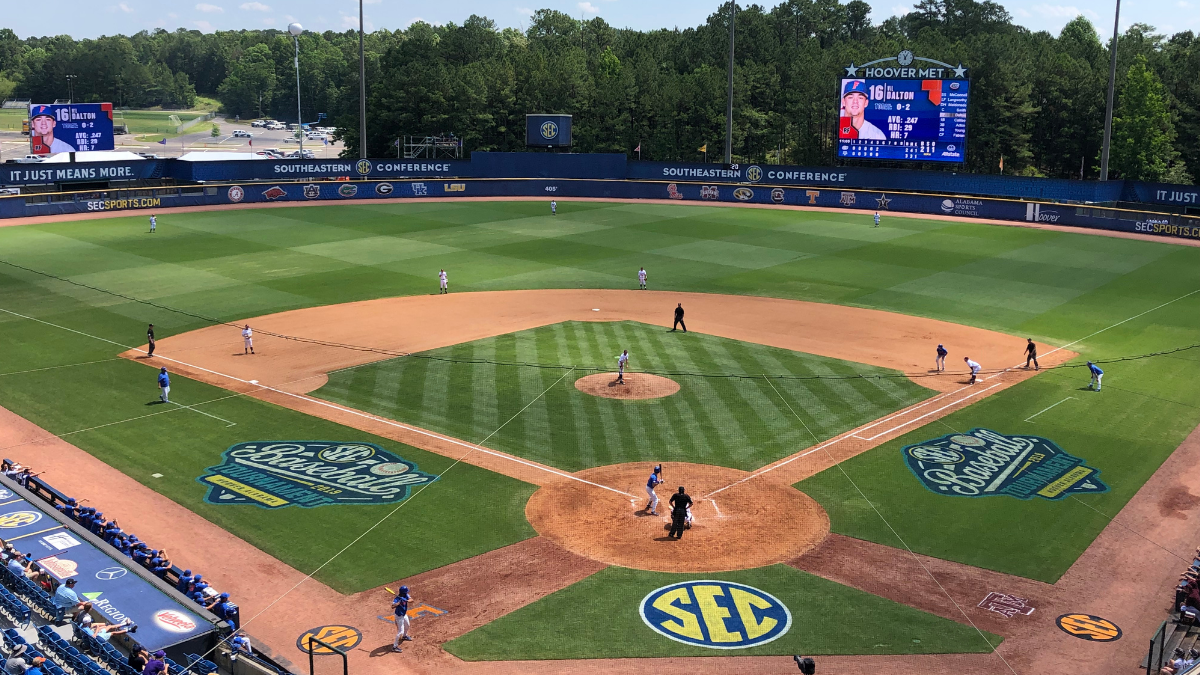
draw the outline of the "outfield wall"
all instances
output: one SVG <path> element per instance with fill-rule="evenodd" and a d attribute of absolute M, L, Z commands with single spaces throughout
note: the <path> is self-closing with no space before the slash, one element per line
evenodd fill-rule
<path fill-rule="evenodd" d="M 808 206 L 882 213 L 897 212 L 1042 223 L 1155 235 L 1171 238 L 1200 239 L 1200 218 L 1140 211 L 1038 202 L 871 190 L 684 182 L 571 179 L 424 179 L 420 180 L 245 183 L 31 195 L 0 198 L 0 218 L 120 211 L 155 210 L 184 207 L 285 202 L 340 201 L 433 197 L 524 197 L 542 199 L 579 197 L 629 199 L 671 199 L 689 203 L 722 202 Z"/>

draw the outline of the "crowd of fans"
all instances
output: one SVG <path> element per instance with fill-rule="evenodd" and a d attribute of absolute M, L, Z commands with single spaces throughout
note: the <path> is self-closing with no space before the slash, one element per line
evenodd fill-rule
<path fill-rule="evenodd" d="M 1198 549 L 1196 561 L 1182 575 L 1176 589 L 1174 607 L 1178 612 L 1178 622 L 1195 625 L 1200 617 L 1200 549 Z M 1161 675 L 1181 675 L 1200 662 L 1200 649 L 1194 648 L 1187 651 L 1177 647 L 1165 666 L 1160 671 Z"/>
<path fill-rule="evenodd" d="M 169 584 L 168 574 L 175 568 L 167 549 L 153 549 L 134 534 L 125 532 L 115 519 L 109 520 L 97 508 L 79 505 L 75 498 L 67 498 L 65 502 L 56 503 L 55 508 L 62 514 L 90 531 L 114 548 Z M 32 579 L 54 598 L 55 606 L 61 608 L 57 619 L 61 622 L 64 614 L 76 611 L 84 605 L 71 588 L 73 580 L 60 584 L 42 568 L 9 545 L 5 545 L 2 557 L 9 569 Z M 193 574 L 191 570 L 184 570 L 175 585 L 178 590 L 199 605 L 229 623 L 235 631 L 240 623 L 239 609 L 227 593 L 217 591 L 199 574 Z M 0 464 L 0 472 L 27 488 L 30 477 L 39 476 L 30 469 L 5 458 Z"/>

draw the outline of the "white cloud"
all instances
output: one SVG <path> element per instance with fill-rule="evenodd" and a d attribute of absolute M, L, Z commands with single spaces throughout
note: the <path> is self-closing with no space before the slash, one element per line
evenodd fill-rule
<path fill-rule="evenodd" d="M 1183 0 L 1180 0 L 1177 4 L 1178 7 L 1183 8 L 1189 8 L 1191 5 L 1187 2 Z"/>
<path fill-rule="evenodd" d="M 121 2 L 117 6 L 122 12 L 129 13 L 133 13 L 134 11 L 127 3 Z"/>
<path fill-rule="evenodd" d="M 341 14 L 341 27 L 344 29 L 358 29 L 358 17 L 345 14 Z M 364 22 L 365 24 L 365 17 Z"/>
<path fill-rule="evenodd" d="M 198 10 L 207 13 L 222 13 L 225 11 L 222 7 L 207 3 L 199 3 L 194 7 Z"/>
<path fill-rule="evenodd" d="M 200 31 L 205 32 L 212 32 L 215 30 L 209 21 L 193 21 L 193 23 Z"/>
<path fill-rule="evenodd" d="M 1018 7 L 1013 10 L 1013 14 L 1020 18 L 1029 18 L 1033 15 L 1025 9 L 1020 7 Z"/>
<path fill-rule="evenodd" d="M 514 9 L 518 13 L 527 16 L 531 16 L 535 13 L 533 9 L 522 7 L 518 7 Z"/>
<path fill-rule="evenodd" d="M 255 1 L 251 2 L 247 2 L 240 5 L 240 9 L 248 11 L 256 11 L 265 12 L 270 11 L 270 7 L 260 2 Z"/>
<path fill-rule="evenodd" d="M 892 11 L 894 16 L 903 16 L 912 11 L 912 7 L 898 5 L 892 7 Z"/>
<path fill-rule="evenodd" d="M 276 19 L 273 17 L 269 17 L 261 19 L 261 23 L 266 26 L 276 26 Z"/>
<path fill-rule="evenodd" d="M 1033 10 L 1044 17 L 1072 19 L 1086 12 L 1073 5 L 1054 5 L 1042 4 L 1033 6 Z M 1095 15 L 1095 13 L 1089 11 L 1088 14 Z"/>
<path fill-rule="evenodd" d="M 590 2 L 586 1 L 578 3 L 578 6 L 581 11 L 586 14 L 598 14 L 600 10 Z"/>

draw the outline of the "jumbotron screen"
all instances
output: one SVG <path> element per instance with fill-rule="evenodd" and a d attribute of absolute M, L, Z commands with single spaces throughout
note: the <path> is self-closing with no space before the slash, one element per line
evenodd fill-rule
<path fill-rule="evenodd" d="M 919 79 L 853 79 L 841 79 L 839 107 L 838 156 L 844 158 L 953 162 L 964 162 L 967 134 L 967 107 L 969 84 L 967 80 Z"/>

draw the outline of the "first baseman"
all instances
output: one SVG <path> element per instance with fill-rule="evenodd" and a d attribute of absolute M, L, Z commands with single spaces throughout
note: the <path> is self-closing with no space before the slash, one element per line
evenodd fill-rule
<path fill-rule="evenodd" d="M 935 363 L 936 371 L 941 372 L 945 370 L 945 359 L 948 354 L 948 350 L 946 350 L 942 344 L 939 344 L 937 348 Z"/>
<path fill-rule="evenodd" d="M 410 602 L 409 589 L 407 586 L 401 586 L 397 595 L 393 600 L 392 604 L 397 631 L 393 645 L 393 651 L 399 653 L 403 651 L 400 645 L 401 641 L 413 641 L 412 637 L 407 634 L 410 626 L 410 619 L 408 615 L 408 611 Z"/>
<path fill-rule="evenodd" d="M 439 294 L 444 293 L 448 293 L 448 280 L 446 271 L 442 269 L 439 274 L 440 288 Z"/>
<path fill-rule="evenodd" d="M 639 282 L 640 290 L 645 290 L 647 286 L 647 274 L 643 266 L 638 273 L 638 278 Z"/>
<path fill-rule="evenodd" d="M 977 376 L 981 368 L 980 364 L 972 360 L 968 357 L 964 357 L 964 359 L 971 372 L 971 378 L 969 384 L 975 384 L 977 380 Z"/>
<path fill-rule="evenodd" d="M 623 349 L 623 353 L 617 357 L 618 363 L 618 378 L 617 382 L 624 385 L 623 373 L 629 359 L 628 351 Z"/>
<path fill-rule="evenodd" d="M 242 331 L 242 335 L 244 342 L 244 353 L 254 354 L 254 351 L 252 338 L 253 332 L 249 325 L 247 323 Z"/>
<path fill-rule="evenodd" d="M 645 489 L 649 497 L 649 501 L 646 510 L 651 515 L 658 515 L 656 511 L 659 500 L 655 492 L 655 488 L 663 482 L 661 477 L 662 469 L 662 465 L 656 465 L 646 484 Z"/>

